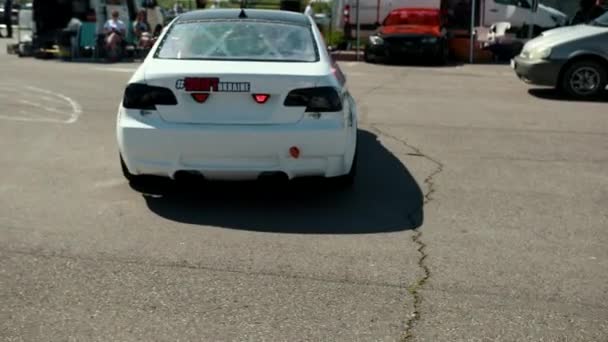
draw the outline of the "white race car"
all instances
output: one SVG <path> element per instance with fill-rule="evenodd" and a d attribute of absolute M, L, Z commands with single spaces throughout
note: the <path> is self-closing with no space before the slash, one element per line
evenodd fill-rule
<path fill-rule="evenodd" d="M 320 176 L 351 184 L 355 175 L 357 136 L 357 114 L 355 102 L 346 88 L 344 76 L 329 54 L 319 31 L 310 17 L 299 13 L 268 10 L 216 10 L 189 11 L 175 19 L 166 29 L 126 87 L 117 120 L 117 135 L 123 173 L 131 181 L 144 174 L 178 178 L 182 175 L 202 175 L 205 179 L 244 180 L 276 175 L 291 179 L 304 176 Z"/>

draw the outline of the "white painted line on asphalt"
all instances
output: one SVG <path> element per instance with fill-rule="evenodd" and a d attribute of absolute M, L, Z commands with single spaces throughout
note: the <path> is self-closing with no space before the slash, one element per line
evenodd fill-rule
<path fill-rule="evenodd" d="M 68 124 L 76 122 L 82 113 L 82 108 L 79 103 L 78 103 L 71 98 L 62 94 L 47 90 L 31 86 L 25 87 L 31 90 L 36 91 L 61 98 L 68 102 L 72 108 L 72 112 L 70 114 L 70 118 L 64 122 Z"/>
<path fill-rule="evenodd" d="M 29 111 L 21 109 L 16 115 L 12 115 L 0 114 L 0 119 L 27 122 L 41 122 L 70 124 L 76 122 L 82 113 L 82 109 L 79 103 L 67 96 L 49 90 L 31 86 L 9 85 L 5 83 L 0 85 L 0 90 L 4 90 L 15 95 L 11 96 L 3 94 L 5 98 L 17 98 L 17 102 L 39 110 L 40 112 L 33 113 Z M 52 117 L 48 117 L 43 114 L 44 112 L 48 113 L 59 114 L 63 116 L 67 116 L 67 119 L 60 119 Z M 56 107 L 60 104 L 67 105 L 71 109 L 62 110 Z M 42 99 L 42 103 L 30 100 L 32 99 Z M 23 99 L 24 94 L 28 94 L 28 100 Z M 45 104 L 44 101 L 49 102 L 49 104 Z M 48 105 L 52 102 L 53 106 Z"/>

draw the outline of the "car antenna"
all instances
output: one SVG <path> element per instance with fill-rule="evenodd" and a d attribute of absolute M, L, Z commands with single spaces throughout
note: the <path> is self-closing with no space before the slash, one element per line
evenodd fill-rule
<path fill-rule="evenodd" d="M 247 16 L 244 10 L 246 6 L 246 0 L 241 0 L 241 11 L 239 15 L 239 18 L 247 18 Z"/>

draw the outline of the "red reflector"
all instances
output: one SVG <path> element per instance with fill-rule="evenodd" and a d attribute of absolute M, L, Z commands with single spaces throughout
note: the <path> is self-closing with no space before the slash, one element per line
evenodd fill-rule
<path fill-rule="evenodd" d="M 208 93 L 194 93 L 191 95 L 193 99 L 199 103 L 203 103 L 208 99 L 209 95 Z"/>
<path fill-rule="evenodd" d="M 265 104 L 263 103 L 267 102 L 270 97 L 270 95 L 268 94 L 254 94 L 252 95 L 255 101 L 260 104 Z"/>
<path fill-rule="evenodd" d="M 296 159 L 299 158 L 300 154 L 300 151 L 298 147 L 292 146 L 289 150 L 290 155 L 294 158 Z"/>

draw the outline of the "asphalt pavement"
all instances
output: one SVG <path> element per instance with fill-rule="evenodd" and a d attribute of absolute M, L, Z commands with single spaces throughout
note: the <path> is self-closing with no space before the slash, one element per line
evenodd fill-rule
<path fill-rule="evenodd" d="M 115 118 L 122 91 L 136 65 L 45 61 L 7 56 L 3 45 L 0 54 L 0 317 L 0 340 L 14 341 L 572 341 L 608 342 L 608 102 L 571 102 L 560 99 L 552 90 L 529 87 L 515 78 L 508 66 L 485 65 L 440 67 L 385 66 L 348 62 L 341 63 L 360 110 L 361 163 L 355 188 L 340 192 L 305 183 L 279 189 L 258 184 L 178 185 L 160 180 L 133 188 L 121 176 L 115 139 Z"/>

